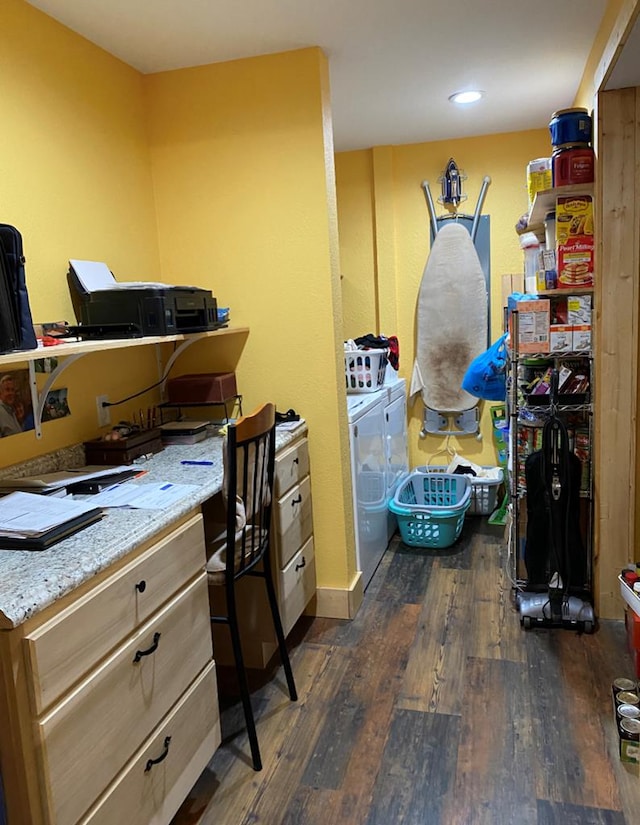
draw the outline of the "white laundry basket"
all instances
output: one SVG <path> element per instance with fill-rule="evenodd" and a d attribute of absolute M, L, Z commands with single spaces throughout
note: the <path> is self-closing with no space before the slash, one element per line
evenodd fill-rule
<path fill-rule="evenodd" d="M 346 391 L 351 394 L 374 392 L 383 385 L 388 357 L 388 349 L 363 349 L 363 350 L 344 351 Z"/>
<path fill-rule="evenodd" d="M 470 475 L 463 475 L 469 481 L 471 489 L 471 503 L 468 512 L 469 515 L 489 515 L 497 508 L 497 496 L 499 488 L 503 481 L 503 470 L 500 468 L 499 478 L 474 477 Z M 446 467 L 436 466 L 418 466 L 416 470 L 423 473 L 446 473 Z M 483 467 L 483 469 L 494 469 L 490 467 Z"/>

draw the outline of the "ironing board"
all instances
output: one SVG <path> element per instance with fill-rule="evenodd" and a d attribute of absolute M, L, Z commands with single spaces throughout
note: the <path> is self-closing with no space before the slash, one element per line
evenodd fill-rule
<path fill-rule="evenodd" d="M 475 407 L 479 400 L 461 389 L 462 380 L 470 361 L 486 349 L 488 304 L 484 273 L 469 232 L 460 224 L 451 222 L 439 228 L 424 270 L 418 295 L 417 316 L 416 354 L 410 392 L 411 397 L 421 392 L 425 407 L 440 412 L 461 412 Z"/>
<path fill-rule="evenodd" d="M 471 361 L 488 347 L 489 335 L 489 255 L 488 216 L 480 215 L 491 177 L 484 177 L 473 216 L 460 215 L 456 209 L 463 198 L 460 173 L 454 160 L 450 159 L 441 181 L 443 185 L 441 202 L 454 207 L 454 213 L 437 217 L 428 181 L 422 183 L 428 207 L 431 227 L 431 251 L 424 270 L 418 297 L 416 316 L 416 354 L 410 392 L 410 398 L 421 393 L 425 409 L 421 438 L 429 433 L 448 435 L 471 435 L 479 432 L 478 399 L 461 389 L 462 380 Z M 482 254 L 482 262 L 478 256 L 478 249 Z"/>

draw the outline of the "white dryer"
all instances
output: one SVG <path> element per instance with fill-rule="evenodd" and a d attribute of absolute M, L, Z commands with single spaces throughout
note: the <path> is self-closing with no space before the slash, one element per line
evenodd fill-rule
<path fill-rule="evenodd" d="M 386 549 L 396 527 L 395 518 L 388 510 L 389 499 L 394 493 L 401 476 L 408 471 L 406 427 L 406 381 L 394 377 L 377 392 L 347 396 L 351 457 L 351 468 L 357 567 L 362 572 L 364 588 L 368 585 Z"/>

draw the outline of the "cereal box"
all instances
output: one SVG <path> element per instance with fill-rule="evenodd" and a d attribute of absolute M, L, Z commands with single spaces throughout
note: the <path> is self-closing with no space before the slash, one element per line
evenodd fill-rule
<path fill-rule="evenodd" d="M 557 198 L 556 215 L 556 259 L 558 278 L 558 288 L 593 287 L 594 259 L 593 208 L 591 196 L 563 196 Z"/>

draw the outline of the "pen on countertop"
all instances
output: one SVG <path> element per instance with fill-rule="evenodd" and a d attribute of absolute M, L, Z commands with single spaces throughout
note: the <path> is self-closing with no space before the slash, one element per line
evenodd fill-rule
<path fill-rule="evenodd" d="M 203 461 L 195 460 L 184 460 L 180 462 L 183 465 L 193 465 L 212 466 L 214 462 L 210 461 L 202 460 Z"/>

